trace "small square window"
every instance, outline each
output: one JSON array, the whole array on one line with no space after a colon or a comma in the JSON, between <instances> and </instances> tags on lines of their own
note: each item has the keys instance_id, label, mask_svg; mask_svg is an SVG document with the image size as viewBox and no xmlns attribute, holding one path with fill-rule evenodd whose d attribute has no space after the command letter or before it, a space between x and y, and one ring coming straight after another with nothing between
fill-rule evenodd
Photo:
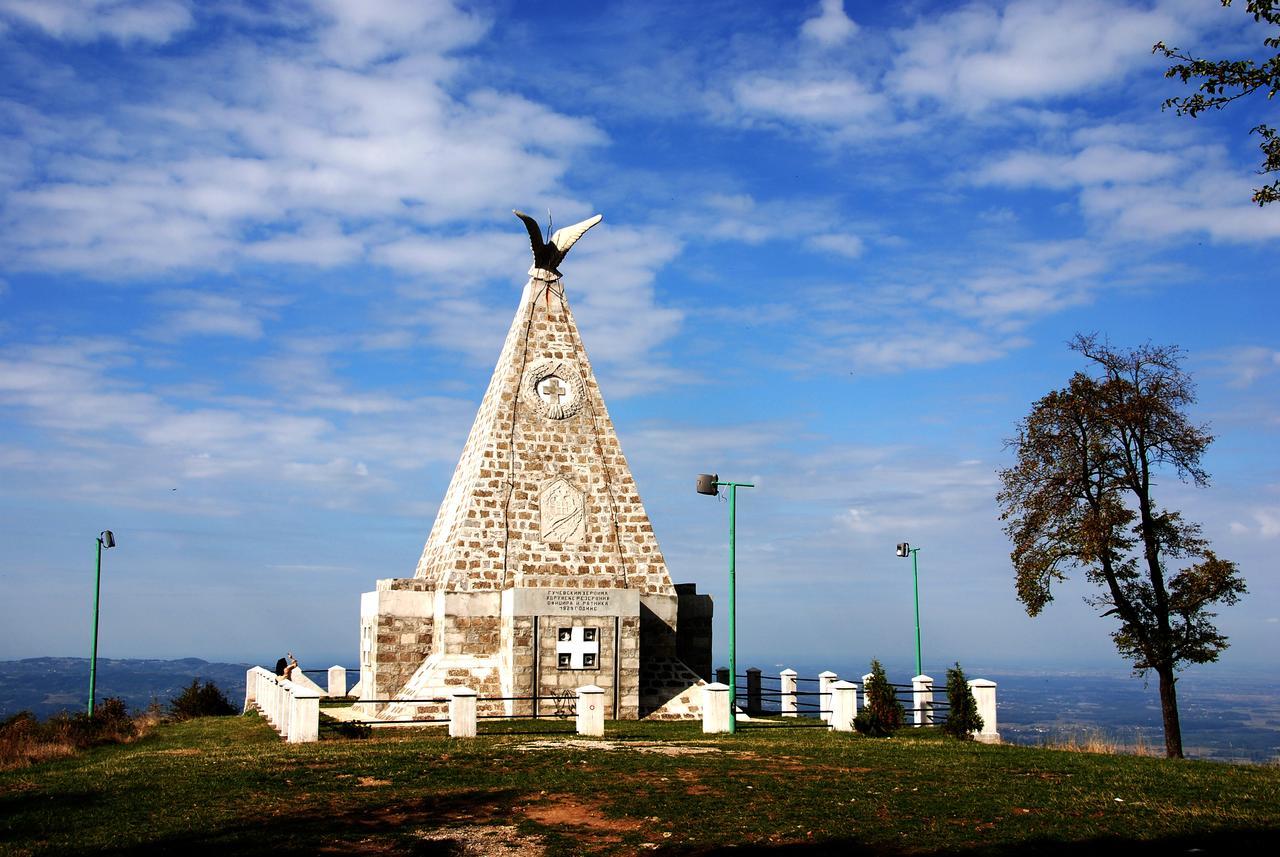
<instances>
[{"instance_id":1,"label":"small square window","mask_svg":"<svg viewBox=\"0 0 1280 857\"><path fill-rule=\"evenodd\" d=\"M558 631L558 641L567 641L571 640L572 634L572 628L560 628Z\"/></svg>"},{"instance_id":2,"label":"small square window","mask_svg":"<svg viewBox=\"0 0 1280 857\"><path fill-rule=\"evenodd\" d=\"M596 662L597 658L595 654L585 653L583 656L583 667L589 669L595 668L597 666Z\"/></svg>"},{"instance_id":3,"label":"small square window","mask_svg":"<svg viewBox=\"0 0 1280 857\"><path fill-rule=\"evenodd\" d=\"M596 641L598 628L583 628L583 640L586 642L592 642Z\"/></svg>"},{"instance_id":4,"label":"small square window","mask_svg":"<svg viewBox=\"0 0 1280 857\"><path fill-rule=\"evenodd\" d=\"M571 655L568 653L560 653L558 656L558 668L567 669L571 667Z\"/></svg>"}]
</instances>

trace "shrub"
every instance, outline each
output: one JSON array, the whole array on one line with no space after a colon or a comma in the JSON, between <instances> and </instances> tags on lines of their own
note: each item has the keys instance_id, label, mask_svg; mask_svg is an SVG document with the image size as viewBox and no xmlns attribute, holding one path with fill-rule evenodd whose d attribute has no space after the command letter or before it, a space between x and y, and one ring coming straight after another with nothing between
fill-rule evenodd
<instances>
[{"instance_id":1,"label":"shrub","mask_svg":"<svg viewBox=\"0 0 1280 857\"><path fill-rule=\"evenodd\" d=\"M871 665L871 674L864 686L864 706L854 721L854 727L859 733L874 737L888 737L901 727L904 719L904 708L897 700L893 687L888 683L884 670L878 660L872 660Z\"/></svg>"},{"instance_id":2,"label":"shrub","mask_svg":"<svg viewBox=\"0 0 1280 857\"><path fill-rule=\"evenodd\" d=\"M942 728L945 733L960 740L972 740L974 732L980 731L984 724L983 718L978 714L976 701L960 666L957 661L954 668L947 669L947 694L949 709Z\"/></svg>"},{"instance_id":3,"label":"shrub","mask_svg":"<svg viewBox=\"0 0 1280 857\"><path fill-rule=\"evenodd\" d=\"M199 679L195 678L189 686L178 696L173 699L170 704L171 716L177 720L186 720L198 717L232 715L238 713L221 690L211 681L206 681L202 686Z\"/></svg>"},{"instance_id":4,"label":"shrub","mask_svg":"<svg viewBox=\"0 0 1280 857\"><path fill-rule=\"evenodd\" d=\"M131 718L126 705L121 698L109 697L96 706L93 718L82 712L71 714L62 711L41 723L30 711L19 712L0 723L0 770L25 766L55 758L65 757L92 746L113 743L126 743L138 737L151 723Z\"/></svg>"}]
</instances>

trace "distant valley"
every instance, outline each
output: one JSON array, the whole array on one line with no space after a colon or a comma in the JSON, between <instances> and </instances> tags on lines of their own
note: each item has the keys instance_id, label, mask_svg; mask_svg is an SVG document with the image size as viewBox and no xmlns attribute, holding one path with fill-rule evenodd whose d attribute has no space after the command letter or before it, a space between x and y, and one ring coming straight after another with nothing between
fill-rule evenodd
<instances>
[{"instance_id":1,"label":"distant valley","mask_svg":"<svg viewBox=\"0 0 1280 857\"><path fill-rule=\"evenodd\" d=\"M101 659L97 660L97 698L120 697L132 709L144 709L154 700L165 705L195 679L214 682L222 689L232 703L237 706L243 702L247 664L210 663L196 657L173 660L149 659ZM41 657L0 662L0 720L21 711L30 711L42 719L64 710L84 710L87 704L89 680L89 658Z\"/></svg>"}]
</instances>

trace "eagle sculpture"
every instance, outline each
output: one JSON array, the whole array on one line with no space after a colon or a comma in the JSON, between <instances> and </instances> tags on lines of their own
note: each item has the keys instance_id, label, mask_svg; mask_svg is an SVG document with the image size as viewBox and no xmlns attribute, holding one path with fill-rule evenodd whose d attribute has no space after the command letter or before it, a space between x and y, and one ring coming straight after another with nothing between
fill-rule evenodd
<instances>
[{"instance_id":1,"label":"eagle sculpture","mask_svg":"<svg viewBox=\"0 0 1280 857\"><path fill-rule=\"evenodd\" d=\"M574 243L587 231L603 219L601 213L571 226L564 227L553 233L549 243L544 241L539 225L535 219L517 209L512 212L522 220L529 234L534 261L530 274L540 270L548 273L558 280L561 276L558 266Z\"/></svg>"}]
</instances>

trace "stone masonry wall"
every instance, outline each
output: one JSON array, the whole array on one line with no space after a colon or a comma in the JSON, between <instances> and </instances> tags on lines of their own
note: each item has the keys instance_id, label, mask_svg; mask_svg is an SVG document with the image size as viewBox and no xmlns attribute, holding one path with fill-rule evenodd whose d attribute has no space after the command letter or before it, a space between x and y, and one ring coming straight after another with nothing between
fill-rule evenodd
<instances>
[{"instance_id":1,"label":"stone masonry wall","mask_svg":"<svg viewBox=\"0 0 1280 857\"><path fill-rule=\"evenodd\" d=\"M383 614L378 617L376 632L376 646L374 656L377 662L375 694L377 699L386 699L395 695L432 652L434 624L433 619L421 617L405 617Z\"/></svg>"},{"instance_id":2,"label":"stone masonry wall","mask_svg":"<svg viewBox=\"0 0 1280 857\"><path fill-rule=\"evenodd\" d=\"M527 287L469 437L417 568L416 577L432 580L438 588L456 591L498 590L512 586L637 588L646 593L674 593L666 565L604 404L570 309L559 284ZM546 515L540 505L553 488L561 499L581 495L583 510L581 527L545 538ZM572 393L570 413L559 419L547 414L550 409L539 397L529 375L547 365Z\"/></svg>"}]
</instances>

